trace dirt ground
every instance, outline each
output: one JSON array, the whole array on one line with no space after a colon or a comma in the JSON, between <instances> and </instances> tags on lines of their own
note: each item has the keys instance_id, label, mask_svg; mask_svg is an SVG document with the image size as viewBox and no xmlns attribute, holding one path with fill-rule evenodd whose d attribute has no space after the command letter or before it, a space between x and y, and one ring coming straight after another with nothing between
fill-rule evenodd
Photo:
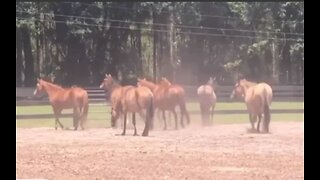
<instances>
[{"instance_id":1,"label":"dirt ground","mask_svg":"<svg viewBox=\"0 0 320 180\"><path fill-rule=\"evenodd\" d=\"M257 134L247 133L248 124L217 125L204 128L197 126L190 126L184 129L163 131L159 129L150 132L150 137L132 136L134 130L128 130L126 136L117 136L123 130L110 128L90 129L83 131L60 130L56 131L52 128L16 129L16 178L34 178L59 179L121 179L125 180L178 179L217 179L221 180L264 179L291 179L304 179L303 136L303 122L272 122L270 126L271 134ZM143 127L140 126L137 132L141 134Z\"/></svg>"}]
</instances>

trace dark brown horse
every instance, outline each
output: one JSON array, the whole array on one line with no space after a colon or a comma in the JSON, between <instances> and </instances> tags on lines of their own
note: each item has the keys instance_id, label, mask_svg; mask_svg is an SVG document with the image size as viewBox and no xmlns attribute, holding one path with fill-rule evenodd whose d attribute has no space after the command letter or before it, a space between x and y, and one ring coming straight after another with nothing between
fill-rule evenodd
<instances>
[{"instance_id":1,"label":"dark brown horse","mask_svg":"<svg viewBox=\"0 0 320 180\"><path fill-rule=\"evenodd\" d=\"M198 98L200 106L201 116L202 122L204 126L207 125L211 125L213 122L214 109L216 104L217 98L214 89L214 84L215 78L214 80L211 76L210 78L206 84L200 86L197 90ZM209 113L211 117L210 118L210 123L209 120Z\"/></svg>"},{"instance_id":2,"label":"dark brown horse","mask_svg":"<svg viewBox=\"0 0 320 180\"><path fill-rule=\"evenodd\" d=\"M167 110L173 113L175 121L175 129L178 129L177 112L176 114L175 108L178 104L180 106L181 116L181 126L184 127L183 118L185 116L186 116L188 125L190 122L189 113L187 112L186 107L185 98L185 94L184 90L181 86L177 85L172 85L166 78L162 78L160 82L157 84L155 84L151 82L144 79L138 79L139 84L148 88L151 89L154 95L154 107L159 109L162 111L164 123L164 130L168 129L167 128L165 113Z\"/></svg>"},{"instance_id":3,"label":"dark brown horse","mask_svg":"<svg viewBox=\"0 0 320 180\"><path fill-rule=\"evenodd\" d=\"M260 132L259 128L262 117L264 114L263 123L264 132L269 132L269 125L271 117L270 114L270 108L273 94L272 89L268 84L264 83L257 83L251 82L245 79L241 79L238 83L235 84L234 89L232 92L231 96L232 100L235 96L243 98L246 104L247 108L249 112L249 117L252 128L252 130L255 130L254 124L257 120L258 117L259 119L257 126L257 131Z\"/></svg>"},{"instance_id":4,"label":"dark brown horse","mask_svg":"<svg viewBox=\"0 0 320 180\"><path fill-rule=\"evenodd\" d=\"M142 136L148 136L150 126L152 126L153 116L153 94L148 88L144 87L125 86L123 87L116 83L113 79L111 75L107 75L104 81L104 87L111 91L112 114L111 121L113 126L118 118L122 113L124 117L124 127L122 135L126 134L127 117L127 113L132 113L132 119L134 127L134 135L137 135L135 113L139 113L143 118L143 110L146 110L145 121L145 127Z\"/></svg>"},{"instance_id":5,"label":"dark brown horse","mask_svg":"<svg viewBox=\"0 0 320 180\"><path fill-rule=\"evenodd\" d=\"M73 108L73 124L76 131L80 120L80 125L82 129L84 129L83 125L87 118L89 105L88 104L88 96L87 91L81 88L74 86L71 88L63 88L59 86L52 83L50 83L40 79L38 79L37 86L34 92L34 96L41 92L44 92L48 94L49 99L51 106L52 106L55 117L55 129L57 130L59 124L62 130L64 128L62 124L59 120L59 118L63 109L69 109Z\"/></svg>"}]
</instances>

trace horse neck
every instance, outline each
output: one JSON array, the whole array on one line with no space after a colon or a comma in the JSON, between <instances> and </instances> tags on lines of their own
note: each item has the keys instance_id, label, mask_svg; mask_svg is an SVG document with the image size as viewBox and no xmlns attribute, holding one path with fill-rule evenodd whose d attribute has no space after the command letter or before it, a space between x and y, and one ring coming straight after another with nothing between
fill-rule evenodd
<instances>
[{"instance_id":1,"label":"horse neck","mask_svg":"<svg viewBox=\"0 0 320 180\"><path fill-rule=\"evenodd\" d=\"M145 86L152 90L154 89L157 85L151 82L147 81L140 81L141 85Z\"/></svg>"},{"instance_id":2,"label":"horse neck","mask_svg":"<svg viewBox=\"0 0 320 180\"><path fill-rule=\"evenodd\" d=\"M122 87L118 82L114 81L113 82L113 83L110 89L110 92L112 92L116 89Z\"/></svg>"},{"instance_id":3,"label":"horse neck","mask_svg":"<svg viewBox=\"0 0 320 180\"><path fill-rule=\"evenodd\" d=\"M246 80L245 82L245 86L250 87L257 85L257 83Z\"/></svg>"},{"instance_id":4,"label":"horse neck","mask_svg":"<svg viewBox=\"0 0 320 180\"><path fill-rule=\"evenodd\" d=\"M45 92L48 94L49 98L53 96L56 92L63 90L63 88L57 85L56 85L46 82L44 85Z\"/></svg>"}]
</instances>

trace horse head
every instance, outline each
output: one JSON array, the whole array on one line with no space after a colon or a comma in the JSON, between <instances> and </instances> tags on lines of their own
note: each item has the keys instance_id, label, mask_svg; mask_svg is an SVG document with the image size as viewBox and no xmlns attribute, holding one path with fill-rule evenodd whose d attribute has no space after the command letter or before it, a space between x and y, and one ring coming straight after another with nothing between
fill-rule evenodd
<instances>
[{"instance_id":1,"label":"horse head","mask_svg":"<svg viewBox=\"0 0 320 180\"><path fill-rule=\"evenodd\" d=\"M238 97L244 98L245 94L244 87L239 83L241 82L237 82L234 86L233 90L230 96L231 99L235 99L233 98Z\"/></svg>"},{"instance_id":2,"label":"horse head","mask_svg":"<svg viewBox=\"0 0 320 180\"><path fill-rule=\"evenodd\" d=\"M44 81L43 80L38 78L37 81L36 89L35 89L33 94L36 95L37 95L42 92L44 91Z\"/></svg>"},{"instance_id":3,"label":"horse head","mask_svg":"<svg viewBox=\"0 0 320 180\"><path fill-rule=\"evenodd\" d=\"M116 124L117 119L118 119L120 114L112 107L111 110L111 127L114 128Z\"/></svg>"},{"instance_id":4,"label":"horse head","mask_svg":"<svg viewBox=\"0 0 320 180\"><path fill-rule=\"evenodd\" d=\"M105 77L100 86L101 90L103 88L107 90L110 89L113 83L113 79L111 75L109 74L105 74Z\"/></svg>"},{"instance_id":5,"label":"horse head","mask_svg":"<svg viewBox=\"0 0 320 180\"><path fill-rule=\"evenodd\" d=\"M161 86L162 85L169 86L171 85L171 83L167 78L163 77L162 77L160 81Z\"/></svg>"}]
</instances>

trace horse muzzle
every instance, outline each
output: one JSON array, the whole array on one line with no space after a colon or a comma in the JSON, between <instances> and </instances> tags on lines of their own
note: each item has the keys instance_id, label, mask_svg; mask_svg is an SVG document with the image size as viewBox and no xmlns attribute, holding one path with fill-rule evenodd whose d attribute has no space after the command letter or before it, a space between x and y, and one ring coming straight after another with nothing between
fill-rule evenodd
<instances>
[{"instance_id":1,"label":"horse muzzle","mask_svg":"<svg viewBox=\"0 0 320 180\"><path fill-rule=\"evenodd\" d=\"M235 99L235 92L233 90L232 93L230 95L230 99L233 100Z\"/></svg>"},{"instance_id":2,"label":"horse muzzle","mask_svg":"<svg viewBox=\"0 0 320 180\"><path fill-rule=\"evenodd\" d=\"M33 95L37 95L38 93L37 89L35 89L33 93Z\"/></svg>"}]
</instances>

